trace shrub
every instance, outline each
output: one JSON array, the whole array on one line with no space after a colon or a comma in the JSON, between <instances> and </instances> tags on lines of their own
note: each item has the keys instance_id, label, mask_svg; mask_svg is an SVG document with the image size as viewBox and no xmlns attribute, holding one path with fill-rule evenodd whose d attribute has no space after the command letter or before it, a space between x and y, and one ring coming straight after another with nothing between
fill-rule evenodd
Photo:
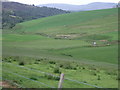
<instances>
[{"instance_id":1,"label":"shrub","mask_svg":"<svg viewBox=\"0 0 120 90\"><path fill-rule=\"evenodd\" d=\"M101 80L100 76L99 74L97 80Z\"/></svg>"},{"instance_id":2,"label":"shrub","mask_svg":"<svg viewBox=\"0 0 120 90\"><path fill-rule=\"evenodd\" d=\"M10 63L13 61L9 60L7 61Z\"/></svg>"},{"instance_id":3,"label":"shrub","mask_svg":"<svg viewBox=\"0 0 120 90\"><path fill-rule=\"evenodd\" d=\"M56 64L56 62L54 61L49 61L50 64Z\"/></svg>"},{"instance_id":4,"label":"shrub","mask_svg":"<svg viewBox=\"0 0 120 90\"><path fill-rule=\"evenodd\" d=\"M111 71L107 71L106 74L111 75L117 75L117 72Z\"/></svg>"},{"instance_id":5,"label":"shrub","mask_svg":"<svg viewBox=\"0 0 120 90\"><path fill-rule=\"evenodd\" d=\"M59 68L60 66L62 69L63 65L64 64L59 64Z\"/></svg>"},{"instance_id":6,"label":"shrub","mask_svg":"<svg viewBox=\"0 0 120 90\"><path fill-rule=\"evenodd\" d=\"M9 57L10 58L4 58L3 61L11 63L12 61L13 60Z\"/></svg>"},{"instance_id":7,"label":"shrub","mask_svg":"<svg viewBox=\"0 0 120 90\"><path fill-rule=\"evenodd\" d=\"M72 69L71 65L68 61L68 63L66 62L62 62L62 64L61 62L59 66L65 69Z\"/></svg>"},{"instance_id":8,"label":"shrub","mask_svg":"<svg viewBox=\"0 0 120 90\"><path fill-rule=\"evenodd\" d=\"M20 60L20 57L18 56L14 56L16 57L13 57L14 62L15 61Z\"/></svg>"},{"instance_id":9,"label":"shrub","mask_svg":"<svg viewBox=\"0 0 120 90\"><path fill-rule=\"evenodd\" d=\"M62 62L57 65L60 67L66 69L70 69L77 70L77 64L76 64L69 62Z\"/></svg>"},{"instance_id":10,"label":"shrub","mask_svg":"<svg viewBox=\"0 0 120 90\"><path fill-rule=\"evenodd\" d=\"M98 74L94 73L93 75L96 76Z\"/></svg>"},{"instance_id":11,"label":"shrub","mask_svg":"<svg viewBox=\"0 0 120 90\"><path fill-rule=\"evenodd\" d=\"M45 74L44 77L46 77L48 79L53 79L53 76L49 74Z\"/></svg>"},{"instance_id":12,"label":"shrub","mask_svg":"<svg viewBox=\"0 0 120 90\"><path fill-rule=\"evenodd\" d=\"M39 64L39 62L35 61L34 64Z\"/></svg>"},{"instance_id":13,"label":"shrub","mask_svg":"<svg viewBox=\"0 0 120 90\"><path fill-rule=\"evenodd\" d=\"M25 65L25 63L26 62L23 61L19 62L19 65Z\"/></svg>"},{"instance_id":14,"label":"shrub","mask_svg":"<svg viewBox=\"0 0 120 90\"><path fill-rule=\"evenodd\" d=\"M75 70L77 70L77 67L72 68Z\"/></svg>"},{"instance_id":15,"label":"shrub","mask_svg":"<svg viewBox=\"0 0 120 90\"><path fill-rule=\"evenodd\" d=\"M59 81L60 79L60 77L54 77L54 81L55 80Z\"/></svg>"},{"instance_id":16,"label":"shrub","mask_svg":"<svg viewBox=\"0 0 120 90\"><path fill-rule=\"evenodd\" d=\"M82 67L82 69L85 69L85 67Z\"/></svg>"},{"instance_id":17,"label":"shrub","mask_svg":"<svg viewBox=\"0 0 120 90\"><path fill-rule=\"evenodd\" d=\"M36 80L38 79L34 77L32 77L29 79Z\"/></svg>"},{"instance_id":18,"label":"shrub","mask_svg":"<svg viewBox=\"0 0 120 90\"><path fill-rule=\"evenodd\" d=\"M59 67L55 67L54 69L54 73L61 73L59 69Z\"/></svg>"},{"instance_id":19,"label":"shrub","mask_svg":"<svg viewBox=\"0 0 120 90\"><path fill-rule=\"evenodd\" d=\"M63 67L66 69L72 69L72 68L70 64L67 64Z\"/></svg>"},{"instance_id":20,"label":"shrub","mask_svg":"<svg viewBox=\"0 0 120 90\"><path fill-rule=\"evenodd\" d=\"M17 61L15 58L13 61Z\"/></svg>"},{"instance_id":21,"label":"shrub","mask_svg":"<svg viewBox=\"0 0 120 90\"><path fill-rule=\"evenodd\" d=\"M36 59L36 61L41 61L41 59Z\"/></svg>"},{"instance_id":22,"label":"shrub","mask_svg":"<svg viewBox=\"0 0 120 90\"><path fill-rule=\"evenodd\" d=\"M91 72L92 75L97 76L96 72Z\"/></svg>"},{"instance_id":23,"label":"shrub","mask_svg":"<svg viewBox=\"0 0 120 90\"><path fill-rule=\"evenodd\" d=\"M3 60L7 60L7 58L3 58Z\"/></svg>"},{"instance_id":24,"label":"shrub","mask_svg":"<svg viewBox=\"0 0 120 90\"><path fill-rule=\"evenodd\" d=\"M87 83L87 81L82 81L85 83Z\"/></svg>"}]
</instances>

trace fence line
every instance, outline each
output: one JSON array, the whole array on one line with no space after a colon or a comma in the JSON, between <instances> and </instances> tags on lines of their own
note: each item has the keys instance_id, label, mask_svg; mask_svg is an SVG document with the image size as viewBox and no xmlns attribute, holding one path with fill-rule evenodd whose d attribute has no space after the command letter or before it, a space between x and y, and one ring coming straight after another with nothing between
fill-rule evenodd
<instances>
[{"instance_id":1,"label":"fence line","mask_svg":"<svg viewBox=\"0 0 120 90\"><path fill-rule=\"evenodd\" d=\"M38 70L37 70L23 66L15 65L10 63L6 63L9 64L14 65L14 66L26 69L37 72L49 75L56 77L61 77L50 73L49 73Z\"/></svg>"},{"instance_id":2,"label":"fence line","mask_svg":"<svg viewBox=\"0 0 120 90\"><path fill-rule=\"evenodd\" d=\"M24 66L14 65L14 66L16 66L16 67L25 68L25 69L32 70L32 71L35 71L40 73L48 74L48 75L54 76L54 77L61 77L50 73L47 73L39 70L31 69L32 68L24 67ZM84 82L80 82L80 81L74 80L69 78L64 78L65 80L69 80L69 81L76 82L76 83L84 84L85 85L91 86L96 88L103 88L103 87L100 87L95 85L91 85L92 84L84 83ZM7 64L11 64L11 63L7 63ZM13 64L12 65L13 65Z\"/></svg>"},{"instance_id":3,"label":"fence line","mask_svg":"<svg viewBox=\"0 0 120 90\"><path fill-rule=\"evenodd\" d=\"M93 85L86 83L75 80L70 79L68 78L64 78L67 80L74 82L83 84L94 87L99 88L103 88L95 85Z\"/></svg>"},{"instance_id":4,"label":"fence line","mask_svg":"<svg viewBox=\"0 0 120 90\"><path fill-rule=\"evenodd\" d=\"M48 85L39 81L36 81L31 79L19 74L11 72L7 70L3 70L7 72L15 75L29 80L39 83L43 85L51 88L56 88L52 86L50 86Z\"/></svg>"}]
</instances>

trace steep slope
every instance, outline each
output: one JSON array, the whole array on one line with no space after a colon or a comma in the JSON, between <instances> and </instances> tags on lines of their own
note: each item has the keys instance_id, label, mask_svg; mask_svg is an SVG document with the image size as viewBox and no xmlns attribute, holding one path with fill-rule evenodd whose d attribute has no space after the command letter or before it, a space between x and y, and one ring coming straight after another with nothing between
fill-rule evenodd
<instances>
[{"instance_id":1,"label":"steep slope","mask_svg":"<svg viewBox=\"0 0 120 90\"><path fill-rule=\"evenodd\" d=\"M67 13L69 12L58 9L54 8L41 7L39 7L32 5L28 5L15 2L2 2L3 22L3 27L11 27L11 28L17 23L29 20L40 18L51 16L61 14Z\"/></svg>"}]
</instances>

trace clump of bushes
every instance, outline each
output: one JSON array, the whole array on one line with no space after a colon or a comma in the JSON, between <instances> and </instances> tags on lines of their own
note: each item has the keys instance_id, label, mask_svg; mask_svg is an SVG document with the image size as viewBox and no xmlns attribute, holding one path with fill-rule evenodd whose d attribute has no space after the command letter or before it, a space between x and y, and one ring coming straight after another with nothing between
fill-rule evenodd
<instances>
[{"instance_id":1,"label":"clump of bushes","mask_svg":"<svg viewBox=\"0 0 120 90\"><path fill-rule=\"evenodd\" d=\"M117 75L117 72L111 71L107 71L106 74L111 75Z\"/></svg>"},{"instance_id":2,"label":"clump of bushes","mask_svg":"<svg viewBox=\"0 0 120 90\"><path fill-rule=\"evenodd\" d=\"M55 67L54 69L54 73L61 73L59 67Z\"/></svg>"},{"instance_id":3,"label":"clump of bushes","mask_svg":"<svg viewBox=\"0 0 120 90\"><path fill-rule=\"evenodd\" d=\"M82 81L85 83L87 83L87 81Z\"/></svg>"},{"instance_id":4,"label":"clump of bushes","mask_svg":"<svg viewBox=\"0 0 120 90\"><path fill-rule=\"evenodd\" d=\"M35 59L34 64L44 63L47 64L48 62L46 58L41 58L39 59Z\"/></svg>"},{"instance_id":5,"label":"clump of bushes","mask_svg":"<svg viewBox=\"0 0 120 90\"><path fill-rule=\"evenodd\" d=\"M57 65L60 67L66 69L70 69L77 70L77 64L72 63L68 62L62 62Z\"/></svg>"},{"instance_id":6,"label":"clump of bushes","mask_svg":"<svg viewBox=\"0 0 120 90\"><path fill-rule=\"evenodd\" d=\"M12 61L12 57L5 57L7 58L3 58L3 61L11 63Z\"/></svg>"},{"instance_id":7,"label":"clump of bushes","mask_svg":"<svg viewBox=\"0 0 120 90\"><path fill-rule=\"evenodd\" d=\"M85 69L85 67L82 67L82 69Z\"/></svg>"},{"instance_id":8,"label":"clump of bushes","mask_svg":"<svg viewBox=\"0 0 120 90\"><path fill-rule=\"evenodd\" d=\"M13 61L11 60L6 61L10 63Z\"/></svg>"},{"instance_id":9,"label":"clump of bushes","mask_svg":"<svg viewBox=\"0 0 120 90\"><path fill-rule=\"evenodd\" d=\"M44 77L46 77L48 79L53 79L53 76L48 74L45 74Z\"/></svg>"},{"instance_id":10,"label":"clump of bushes","mask_svg":"<svg viewBox=\"0 0 120 90\"><path fill-rule=\"evenodd\" d=\"M32 77L29 79L36 80L38 79L34 77Z\"/></svg>"},{"instance_id":11,"label":"clump of bushes","mask_svg":"<svg viewBox=\"0 0 120 90\"><path fill-rule=\"evenodd\" d=\"M39 62L37 61L35 61L34 64L39 64Z\"/></svg>"},{"instance_id":12,"label":"clump of bushes","mask_svg":"<svg viewBox=\"0 0 120 90\"><path fill-rule=\"evenodd\" d=\"M100 76L99 74L97 80L101 80Z\"/></svg>"},{"instance_id":13,"label":"clump of bushes","mask_svg":"<svg viewBox=\"0 0 120 90\"><path fill-rule=\"evenodd\" d=\"M45 60L42 58L38 59L35 60L39 62Z\"/></svg>"},{"instance_id":14,"label":"clump of bushes","mask_svg":"<svg viewBox=\"0 0 120 90\"><path fill-rule=\"evenodd\" d=\"M95 72L91 72L92 75L97 76L97 73Z\"/></svg>"},{"instance_id":15,"label":"clump of bushes","mask_svg":"<svg viewBox=\"0 0 120 90\"><path fill-rule=\"evenodd\" d=\"M56 64L56 62L54 61L49 61L50 64Z\"/></svg>"},{"instance_id":16,"label":"clump of bushes","mask_svg":"<svg viewBox=\"0 0 120 90\"><path fill-rule=\"evenodd\" d=\"M97 76L97 74L95 73L92 75Z\"/></svg>"},{"instance_id":17,"label":"clump of bushes","mask_svg":"<svg viewBox=\"0 0 120 90\"><path fill-rule=\"evenodd\" d=\"M20 61L19 64L20 65L25 65L25 62L24 61Z\"/></svg>"}]
</instances>

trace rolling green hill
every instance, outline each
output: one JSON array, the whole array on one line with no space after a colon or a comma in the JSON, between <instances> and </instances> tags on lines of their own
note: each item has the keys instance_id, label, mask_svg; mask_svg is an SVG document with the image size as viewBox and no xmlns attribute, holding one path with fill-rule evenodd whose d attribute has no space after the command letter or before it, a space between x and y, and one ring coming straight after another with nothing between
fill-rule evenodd
<instances>
[{"instance_id":1,"label":"rolling green hill","mask_svg":"<svg viewBox=\"0 0 120 90\"><path fill-rule=\"evenodd\" d=\"M46 86L40 84L35 82L40 82L44 83L48 85L57 87L58 83L58 78L51 77L50 75L45 75L44 73L40 73L40 71L50 73L57 75L60 75L60 71L65 74L65 78L69 78L93 85L96 85L105 88L117 88L118 84L118 80L120 80L117 76L118 76L117 66L118 68L118 35L117 8L112 8L114 9L96 10L94 11L78 12L67 14L52 16L40 19L25 22L17 24L13 29L7 30L3 30L3 68L3 80L6 79L10 80L15 83L22 86L30 88L42 88L40 87L46 88ZM87 88L92 87L80 83L72 82L68 80L64 80L63 87L66 88ZM98 44L95 46L93 46L93 40ZM22 77L28 77L26 79Z\"/></svg>"},{"instance_id":2,"label":"rolling green hill","mask_svg":"<svg viewBox=\"0 0 120 90\"><path fill-rule=\"evenodd\" d=\"M80 12L68 14L54 16L46 18L34 20L18 24L14 29L19 32L29 33L40 34L46 34L50 36L57 37L55 36L61 37L65 35L68 35L69 38L72 38L91 35L101 33L101 34L111 32L116 32L117 30L117 9L107 9L105 10L98 10L94 11ZM105 34L104 35L105 37Z\"/></svg>"},{"instance_id":3,"label":"rolling green hill","mask_svg":"<svg viewBox=\"0 0 120 90\"><path fill-rule=\"evenodd\" d=\"M45 18L34 20L21 23L18 24L11 30L12 34L3 34L3 44L6 46L4 51L8 50L10 50L4 53L14 54L13 49L14 48L16 48L14 53L18 55L21 53L25 50L26 54L23 55L31 55L30 56L35 54L36 57L39 52L39 55L42 54L43 56L51 58L52 60L52 57L66 57L60 53L65 53L67 50L67 53L76 56L75 57L71 59L85 59L89 60L102 61L114 63L117 63L117 52L116 52L117 48L117 43L118 38L117 33L117 8L112 8L114 9L97 10L93 11L80 12L68 14L60 15L53 16ZM93 41L96 41L99 47L95 48L89 49ZM92 56L95 54L89 56L89 51L94 50L95 49L96 56ZM83 56L78 54L83 53L82 48L84 52L84 48L86 51ZM99 58L95 58L101 55L103 55L103 59L102 57L98 59ZM106 46L105 48L106 44L110 44L111 46L107 47ZM105 58L109 58L110 56L114 56L108 60ZM105 50L112 53L110 53L104 52L104 50ZM34 50L30 53L29 50ZM18 51L20 52L20 53L16 53ZM61 52L57 53L59 50ZM41 53L41 50L44 51ZM97 55L96 51L97 52L99 53ZM46 54L47 52L48 54L47 56ZM44 56L43 52L45 53ZM114 49L112 48L116 48L116 49ZM20 51L19 50L21 47ZM8 52L11 51L10 53ZM70 58L72 57L67 57Z\"/></svg>"}]
</instances>

